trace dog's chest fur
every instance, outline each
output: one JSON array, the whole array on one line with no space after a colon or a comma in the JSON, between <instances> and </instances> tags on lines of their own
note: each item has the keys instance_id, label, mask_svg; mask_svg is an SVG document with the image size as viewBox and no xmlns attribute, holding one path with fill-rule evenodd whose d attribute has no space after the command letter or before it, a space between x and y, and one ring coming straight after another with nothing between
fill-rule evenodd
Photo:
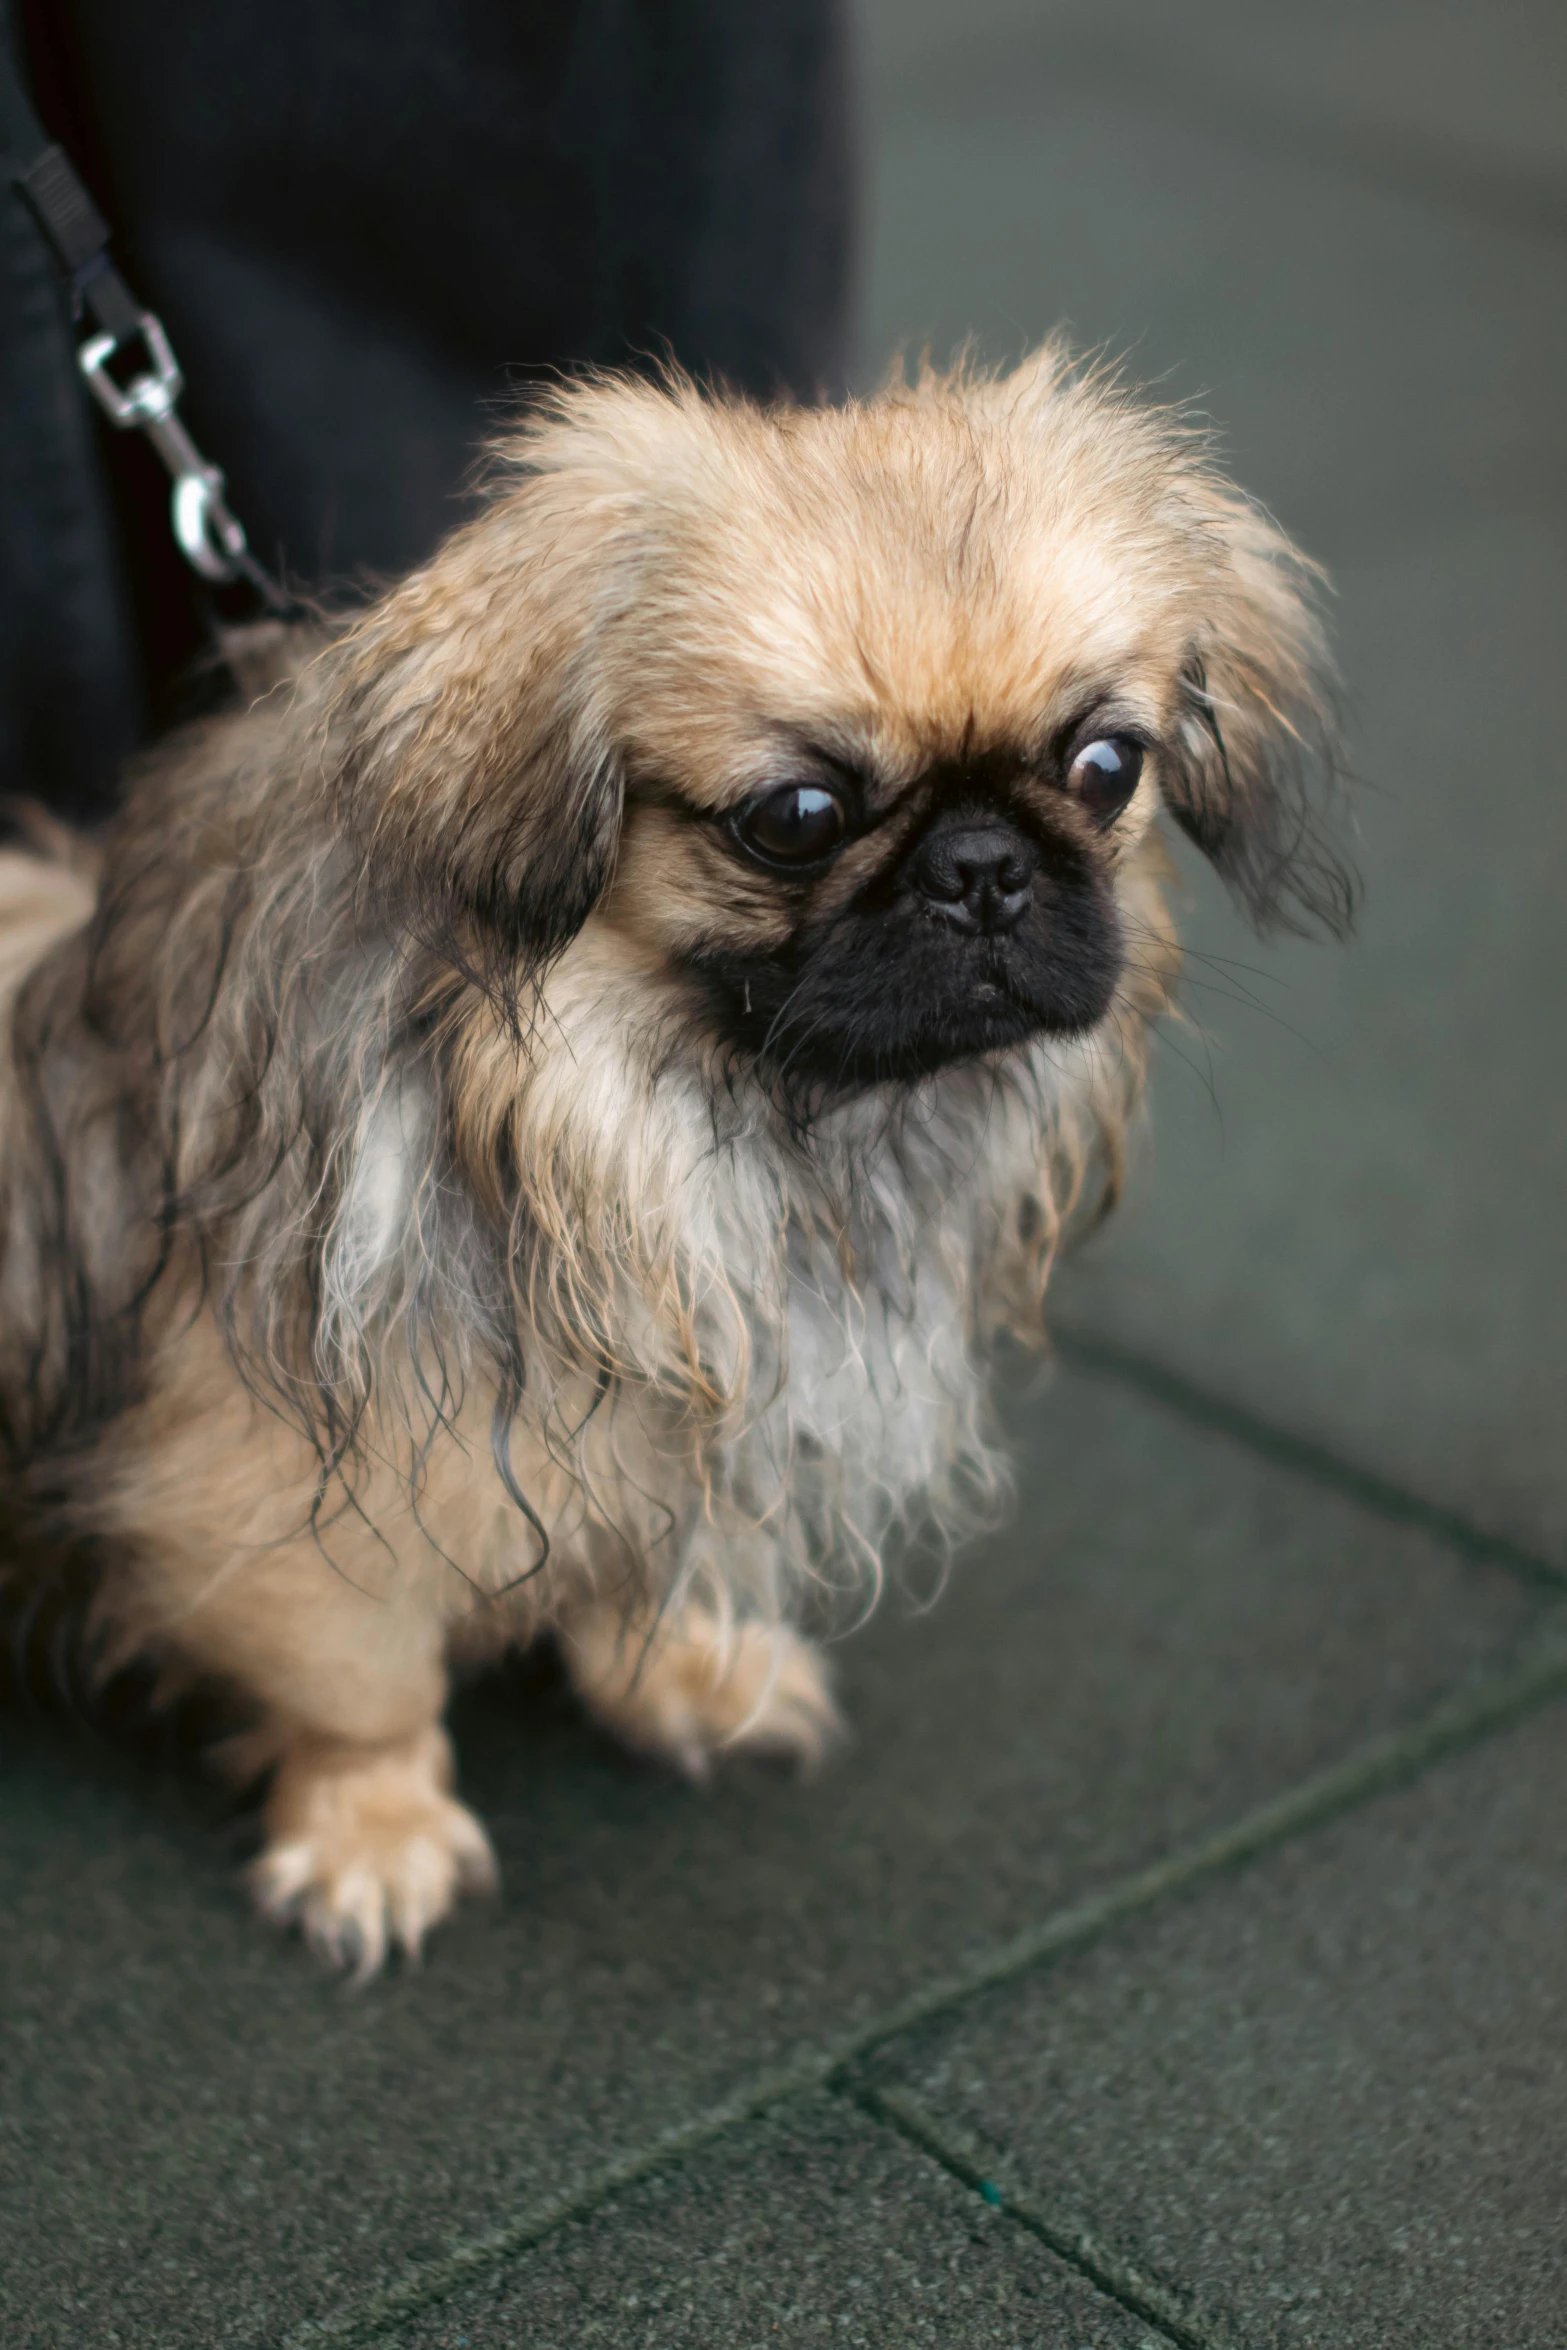
<instances>
[{"instance_id":1,"label":"dog's chest fur","mask_svg":"<svg viewBox=\"0 0 1567 2350\"><path fill-rule=\"evenodd\" d=\"M522 1385L506 1436L507 1466L550 1540L546 1575L517 1585L519 1611L549 1614L551 1591L642 1581L661 1599L690 1587L772 1616L792 1612L809 1589L858 1607L873 1598L889 1536L919 1526L950 1542L994 1514L1005 1490L1005 1468L989 1437L983 1362L999 1320L1022 1329L1041 1292L1056 1228L1053 1155L1079 1156L1100 1115L1104 1055L1092 1045L1011 1056L1006 1066L953 1071L895 1106L864 1099L796 1133L747 1092L716 1094L699 1072L652 1068L608 1019L577 1023L570 1053L552 1057L572 1070L568 1165L595 1173L590 1190L556 1200L532 1289ZM324 1332L340 1350L358 1333L386 1356L388 1326L430 1329L442 1313L470 1334L496 1318L498 1296L517 1292L460 1177L436 1178L445 1115L426 1079L407 1074L384 1090L363 1125L323 1269ZM467 1475L437 1476L422 1515L433 1543L494 1594L543 1549L488 1458L494 1386L481 1370L455 1433L467 1451ZM428 1379L397 1383L419 1442ZM550 1128L547 1074L526 1110L529 1132Z\"/></svg>"}]
</instances>

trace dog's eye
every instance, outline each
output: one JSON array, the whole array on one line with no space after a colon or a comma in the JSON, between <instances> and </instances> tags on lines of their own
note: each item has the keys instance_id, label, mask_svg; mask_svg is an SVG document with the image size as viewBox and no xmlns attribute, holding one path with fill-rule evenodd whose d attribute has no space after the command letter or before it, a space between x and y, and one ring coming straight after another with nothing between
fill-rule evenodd
<instances>
[{"instance_id":1,"label":"dog's eye","mask_svg":"<svg viewBox=\"0 0 1567 2350\"><path fill-rule=\"evenodd\" d=\"M740 839L754 854L770 862L801 865L821 859L839 844L847 827L843 803L832 791L814 784L784 786L770 792L744 812L736 827Z\"/></svg>"},{"instance_id":2,"label":"dog's eye","mask_svg":"<svg viewBox=\"0 0 1567 2350\"><path fill-rule=\"evenodd\" d=\"M1121 813L1137 788L1143 761L1143 747L1126 737L1116 736L1093 740L1077 752L1067 778L1068 789L1079 799L1091 819L1106 825Z\"/></svg>"}]
</instances>

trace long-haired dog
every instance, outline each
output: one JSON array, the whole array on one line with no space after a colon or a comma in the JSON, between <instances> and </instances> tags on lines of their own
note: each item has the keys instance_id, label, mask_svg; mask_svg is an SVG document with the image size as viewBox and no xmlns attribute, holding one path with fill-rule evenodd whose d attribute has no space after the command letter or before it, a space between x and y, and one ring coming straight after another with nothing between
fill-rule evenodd
<instances>
[{"instance_id":1,"label":"long-haired dog","mask_svg":"<svg viewBox=\"0 0 1567 2350\"><path fill-rule=\"evenodd\" d=\"M669 381L600 380L554 395L507 442L486 508L420 571L338 630L301 634L285 681L247 712L188 733L136 777L96 871L15 851L0 859L0 1397L14 1504L40 1534L97 1556L96 1655L228 1685L248 1707L251 1764L270 1774L258 1901L364 1974L493 1873L484 1832L456 1798L443 1714L452 1669L550 1631L587 1706L629 1744L701 1774L719 1751L815 1752L835 1718L812 1626L873 1596L889 1539L922 1526L950 1541L991 1512L1005 1481L986 1407L986 1351L999 1332L1032 1339L1062 1228L1114 1185L1148 1036L1175 970L1154 820L1162 805L1261 916L1338 913L1340 879L1307 814L1323 739L1322 648L1304 567L1275 527L1222 481L1195 436L1047 349L1010 374L928 371L843 408L766 410Z\"/></svg>"}]
</instances>

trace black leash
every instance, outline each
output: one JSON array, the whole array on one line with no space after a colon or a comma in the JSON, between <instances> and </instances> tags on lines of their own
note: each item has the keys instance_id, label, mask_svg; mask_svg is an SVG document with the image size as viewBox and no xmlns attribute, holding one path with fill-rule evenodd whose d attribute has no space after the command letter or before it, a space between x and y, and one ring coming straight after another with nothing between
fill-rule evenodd
<instances>
[{"instance_id":1,"label":"black leash","mask_svg":"<svg viewBox=\"0 0 1567 2350\"><path fill-rule=\"evenodd\" d=\"M7 83L8 145L33 159L11 174L16 193L32 216L67 286L74 323L93 329L77 345L77 360L85 385L116 429L142 431L171 476L171 526L180 551L201 579L213 588L244 584L257 598L257 615L284 622L302 616L302 607L253 555L243 526L227 504L225 474L200 453L177 411L185 380L161 320L138 300L109 256L110 229L63 148L48 139L21 85L19 60L0 57L0 81ZM214 627L221 647L226 626L214 616Z\"/></svg>"}]
</instances>

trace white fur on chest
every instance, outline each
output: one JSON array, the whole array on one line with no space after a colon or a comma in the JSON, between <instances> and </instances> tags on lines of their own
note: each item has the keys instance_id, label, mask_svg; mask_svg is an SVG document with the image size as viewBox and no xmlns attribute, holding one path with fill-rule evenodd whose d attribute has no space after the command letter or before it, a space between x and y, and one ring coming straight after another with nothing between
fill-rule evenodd
<instances>
[{"instance_id":1,"label":"white fur on chest","mask_svg":"<svg viewBox=\"0 0 1567 2350\"><path fill-rule=\"evenodd\" d=\"M613 1289L613 1340L623 1368L600 1410L590 1367L559 1370L559 1338L523 1332L534 1359L512 1438L512 1464L547 1518L560 1574L624 1573L628 1558L664 1589L692 1580L765 1612L789 1613L805 1583L873 1596L888 1535L929 1525L953 1540L993 1513L1006 1487L1005 1465L987 1435L986 1381L975 1338L987 1268L1019 1197L1038 1188L1050 1133L1089 1105L1093 1056L1060 1051L997 1082L983 1071L954 1072L893 1127L883 1104L857 1103L801 1144L756 1110L716 1137L711 1099L693 1081L639 1086L623 1064L615 1118L570 1138L596 1174L623 1166L625 1194L660 1221L695 1341L722 1403L704 1439L653 1302L627 1271ZM360 1335L389 1360L377 1337L438 1285L451 1358L482 1365L482 1301L447 1262L453 1229L432 1162L440 1122L426 1081L391 1075L360 1121L325 1262L320 1355L324 1368ZM532 1538L511 1504L486 1512L478 1577L491 1590L508 1581ZM499 1486L477 1405L496 1391L480 1369L463 1428L474 1484ZM577 1104L612 1100L617 1088L578 1088Z\"/></svg>"}]
</instances>

